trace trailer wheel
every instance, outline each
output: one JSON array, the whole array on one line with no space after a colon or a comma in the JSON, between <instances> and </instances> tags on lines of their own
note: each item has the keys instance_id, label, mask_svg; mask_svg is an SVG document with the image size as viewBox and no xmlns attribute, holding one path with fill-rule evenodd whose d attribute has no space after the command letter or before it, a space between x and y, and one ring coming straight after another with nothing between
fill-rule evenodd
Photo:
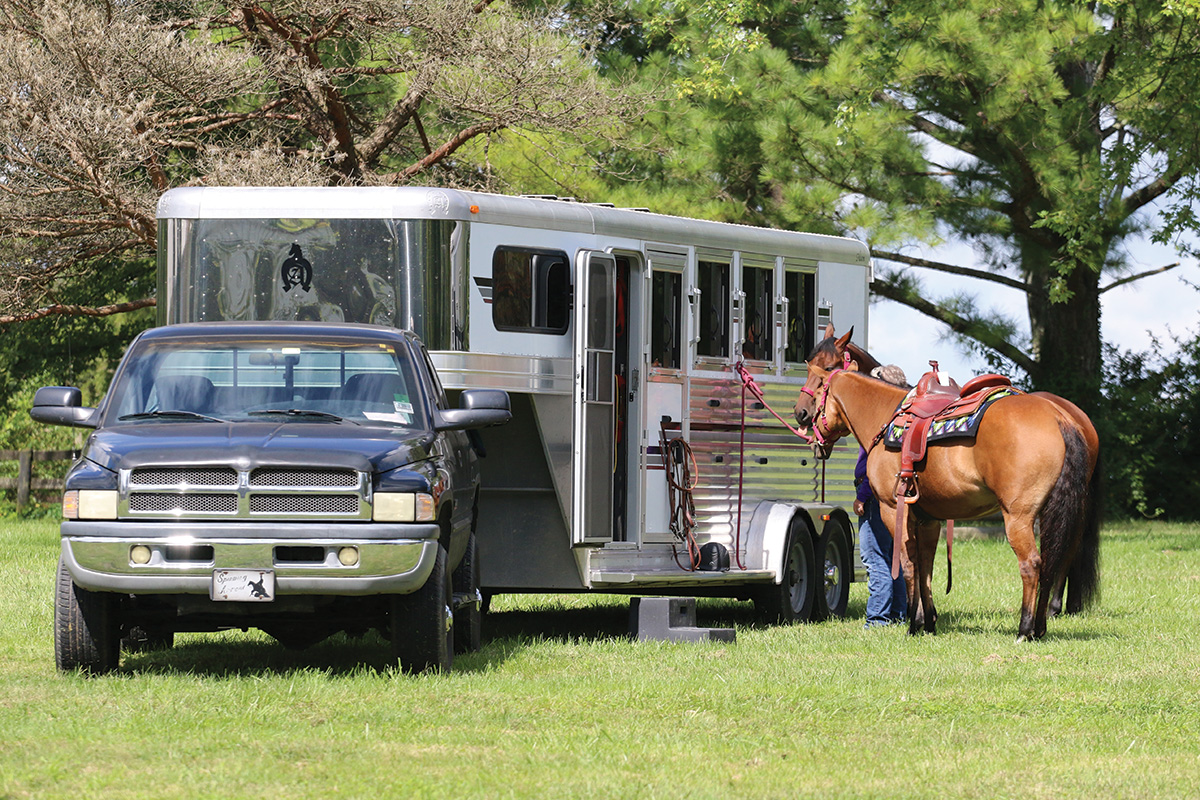
<instances>
[{"instance_id":1,"label":"trailer wheel","mask_svg":"<svg viewBox=\"0 0 1200 800\"><path fill-rule=\"evenodd\" d=\"M783 567L784 573L781 583L756 588L754 599L756 611L762 619L768 622L788 623L808 621L813 613L817 583L817 573L812 535L806 523L799 517L794 517L790 524L785 546Z\"/></svg>"},{"instance_id":2,"label":"trailer wheel","mask_svg":"<svg viewBox=\"0 0 1200 800\"><path fill-rule=\"evenodd\" d=\"M57 576L54 619L56 665L62 671L79 670L97 675L109 672L118 667L120 650L120 619L119 608L120 596L112 593L90 591L74 584L69 571L60 557Z\"/></svg>"},{"instance_id":3,"label":"trailer wheel","mask_svg":"<svg viewBox=\"0 0 1200 800\"><path fill-rule=\"evenodd\" d=\"M816 548L816 562L820 573L814 617L818 622L830 617L841 618L846 615L849 596L849 587L853 577L850 555L849 534L841 517L832 516L825 526Z\"/></svg>"},{"instance_id":4,"label":"trailer wheel","mask_svg":"<svg viewBox=\"0 0 1200 800\"><path fill-rule=\"evenodd\" d=\"M414 674L432 670L449 670L452 664L455 642L453 621L451 583L446 569L447 559L446 551L439 542L433 569L424 585L414 593L391 596L389 625L392 651L405 672Z\"/></svg>"},{"instance_id":5,"label":"trailer wheel","mask_svg":"<svg viewBox=\"0 0 1200 800\"><path fill-rule=\"evenodd\" d=\"M477 652L481 649L483 599L479 590L480 576L476 535L473 531L469 538L467 548L461 561L454 571L452 581L456 610L454 614L454 648L456 653Z\"/></svg>"}]
</instances>

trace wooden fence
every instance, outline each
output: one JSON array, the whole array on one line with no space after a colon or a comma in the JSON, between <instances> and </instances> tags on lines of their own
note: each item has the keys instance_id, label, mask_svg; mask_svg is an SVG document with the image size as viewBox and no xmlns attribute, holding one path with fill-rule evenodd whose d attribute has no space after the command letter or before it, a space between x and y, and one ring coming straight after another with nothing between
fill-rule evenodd
<instances>
[{"instance_id":1,"label":"wooden fence","mask_svg":"<svg viewBox=\"0 0 1200 800\"><path fill-rule=\"evenodd\" d=\"M18 465L18 476L14 478L0 478L0 490L16 490L16 503L18 514L28 506L32 492L62 491L63 479L66 469L61 465L55 468L53 477L33 477L35 463L70 461L79 457L79 451L71 450L52 450L46 451L24 450L0 450L0 462L9 462L16 461Z\"/></svg>"}]
</instances>

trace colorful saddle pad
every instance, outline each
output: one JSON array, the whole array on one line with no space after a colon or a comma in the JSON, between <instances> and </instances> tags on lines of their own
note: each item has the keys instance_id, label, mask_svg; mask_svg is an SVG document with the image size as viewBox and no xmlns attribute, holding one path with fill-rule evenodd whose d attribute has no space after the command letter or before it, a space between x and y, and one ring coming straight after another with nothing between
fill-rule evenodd
<instances>
[{"instance_id":1,"label":"colorful saddle pad","mask_svg":"<svg viewBox=\"0 0 1200 800\"><path fill-rule=\"evenodd\" d=\"M1018 389L1008 386L996 388L987 393L978 403L971 403L968 408L949 409L949 414L945 416L939 415L932 420L929 427L927 442L935 442L958 438L974 438L984 414L990 404L1003 397L1022 393ZM886 448L893 450L900 450L904 433L912 420L905 412L907 399L901 404L896 415L888 425L883 441Z\"/></svg>"}]
</instances>

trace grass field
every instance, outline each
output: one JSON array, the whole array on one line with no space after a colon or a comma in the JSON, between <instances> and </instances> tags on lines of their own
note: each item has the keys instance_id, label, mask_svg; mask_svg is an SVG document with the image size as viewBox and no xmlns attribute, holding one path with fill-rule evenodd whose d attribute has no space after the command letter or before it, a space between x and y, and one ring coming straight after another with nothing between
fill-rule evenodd
<instances>
[{"instance_id":1,"label":"grass field","mask_svg":"<svg viewBox=\"0 0 1200 800\"><path fill-rule=\"evenodd\" d=\"M54 671L51 627L57 531L53 522L7 523L0 539L0 797L166 798L487 797L689 798L898 797L965 798L1195 798L1200 790L1200 526L1132 523L1104 530L1102 603L1082 617L1052 620L1045 641L1015 644L1019 590L1015 560L1004 541L963 541L955 549L955 589L939 603L939 635L910 638L899 629L863 630L864 585L853 586L849 620L791 627L756 627L746 604L700 601L701 624L737 626L736 645L637 643L625 637L627 598L565 596L500 597L494 602L481 653L458 657L453 673L412 678L383 669L384 641L336 639L297 654L258 634L180 635L172 651L124 656L120 674L94 679Z\"/></svg>"}]
</instances>

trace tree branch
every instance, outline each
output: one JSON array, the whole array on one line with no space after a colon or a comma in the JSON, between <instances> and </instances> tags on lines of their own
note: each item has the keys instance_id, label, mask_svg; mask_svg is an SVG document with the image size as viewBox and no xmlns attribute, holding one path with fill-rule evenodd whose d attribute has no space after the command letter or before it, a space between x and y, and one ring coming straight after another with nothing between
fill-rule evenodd
<instances>
[{"instance_id":1,"label":"tree branch","mask_svg":"<svg viewBox=\"0 0 1200 800\"><path fill-rule=\"evenodd\" d=\"M0 325L25 322L56 315L101 317L134 311L143 308L156 306L156 298L151 297L138 300L104 306L92 307L76 305L58 304L49 306L27 313L0 316Z\"/></svg>"},{"instance_id":2,"label":"tree branch","mask_svg":"<svg viewBox=\"0 0 1200 800\"><path fill-rule=\"evenodd\" d=\"M1023 351L976 321L962 316L925 299L906 289L877 278L871 289L878 295L905 305L948 326L954 332L977 341L1008 359L1031 375L1035 375L1038 370L1037 362Z\"/></svg>"},{"instance_id":3,"label":"tree branch","mask_svg":"<svg viewBox=\"0 0 1200 800\"><path fill-rule=\"evenodd\" d=\"M1005 276L980 270L926 260L897 253L872 249L872 256L882 259L969 277L1001 284L1028 294L1029 288L1024 282Z\"/></svg>"},{"instance_id":4,"label":"tree branch","mask_svg":"<svg viewBox=\"0 0 1200 800\"><path fill-rule=\"evenodd\" d=\"M1099 293L1102 294L1110 290L1129 283L1154 275L1163 273L1180 266L1182 262L1176 262L1171 264L1161 267L1116 280L1106 286L1099 289Z\"/></svg>"},{"instance_id":5,"label":"tree branch","mask_svg":"<svg viewBox=\"0 0 1200 800\"><path fill-rule=\"evenodd\" d=\"M460 131L436 149L420 160L401 171L390 175L391 180L406 180L446 158L457 150L464 144L477 136L493 132L506 126L495 122L486 122L473 125Z\"/></svg>"}]
</instances>

